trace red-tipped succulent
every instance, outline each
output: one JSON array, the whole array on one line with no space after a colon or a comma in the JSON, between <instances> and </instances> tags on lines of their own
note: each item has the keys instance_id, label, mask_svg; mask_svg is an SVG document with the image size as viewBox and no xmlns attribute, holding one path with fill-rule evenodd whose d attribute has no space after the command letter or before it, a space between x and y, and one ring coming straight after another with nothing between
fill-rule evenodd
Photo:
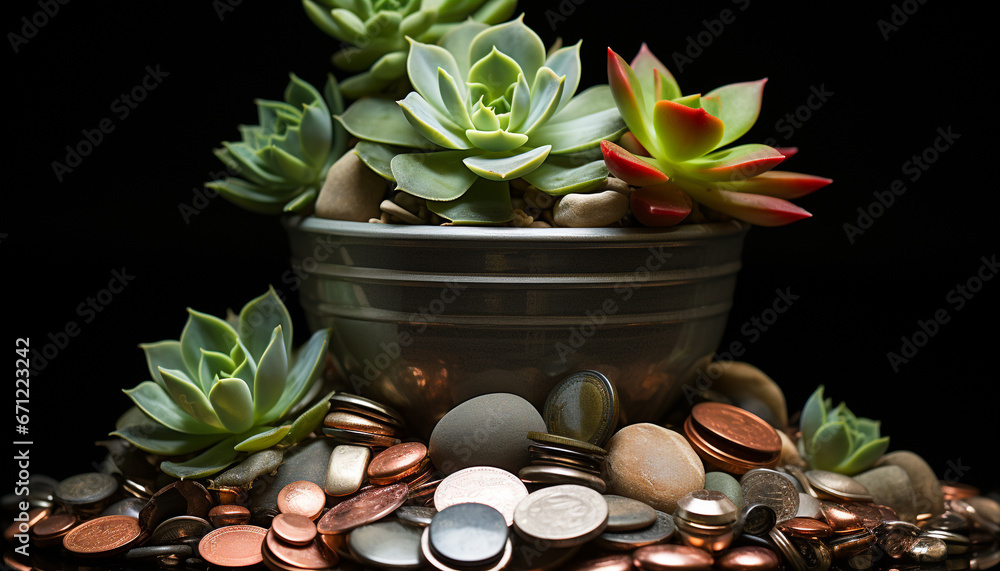
<instances>
[{"instance_id":1,"label":"red-tipped succulent","mask_svg":"<svg viewBox=\"0 0 1000 571\"><path fill-rule=\"evenodd\" d=\"M725 85L705 94L682 96L675 78L644 44L630 66L609 47L608 54L609 83L617 106L629 130L618 143L603 140L601 147L609 172L636 188L631 195L631 208L636 219L647 226L670 226L683 220L691 211L694 201L733 217L761 226L778 226L811 216L808 212L788 201L830 184L831 179L771 169L796 152L794 148L774 148L760 144L728 145L746 133L757 120L765 80Z\"/></svg>"}]
</instances>

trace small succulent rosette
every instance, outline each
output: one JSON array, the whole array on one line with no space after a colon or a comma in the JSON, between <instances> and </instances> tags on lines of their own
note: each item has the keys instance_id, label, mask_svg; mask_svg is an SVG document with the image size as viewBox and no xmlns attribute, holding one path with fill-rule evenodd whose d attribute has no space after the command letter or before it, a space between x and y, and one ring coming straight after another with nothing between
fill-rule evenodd
<instances>
[{"instance_id":1,"label":"small succulent rosette","mask_svg":"<svg viewBox=\"0 0 1000 571\"><path fill-rule=\"evenodd\" d=\"M630 194L631 211L636 219L648 226L668 226L679 223L691 212L694 201L737 219L764 226L783 225L812 215L788 201L810 193L830 183L830 179L772 169L794 153L796 149L778 149L760 144L729 145L746 133L758 119L765 80L725 85L705 94L683 95L672 73L643 45L631 65L608 48L608 77L615 102L629 130L618 144L608 140L600 144L610 173L638 188Z\"/></svg>"},{"instance_id":2,"label":"small succulent rosette","mask_svg":"<svg viewBox=\"0 0 1000 571\"><path fill-rule=\"evenodd\" d=\"M332 163L342 155L346 147L346 139L342 127L333 120L333 115L343 111L343 102L336 80L330 75L322 94L311 85L292 74L284 95L284 101L256 100L259 125L239 127L242 137L240 141L225 142L214 153L236 176L206 183L206 187L216 190L226 199L250 211L265 214L279 214L285 212L306 212L311 209Z\"/></svg>"},{"instance_id":3,"label":"small succulent rosette","mask_svg":"<svg viewBox=\"0 0 1000 571\"><path fill-rule=\"evenodd\" d=\"M821 384L808 400L803 409L800 422L801 436L799 443L799 452L807 462L810 468L841 473L849 476L857 474L870 468L888 450L889 438L880 435L880 421L856 417L843 402L834 409L831 399L823 399L824 388Z\"/></svg>"},{"instance_id":4,"label":"small succulent rosette","mask_svg":"<svg viewBox=\"0 0 1000 571\"><path fill-rule=\"evenodd\" d=\"M434 43L453 28L467 20L488 24L497 24L510 18L516 8L516 0L303 0L303 6L310 20L323 32L342 42L341 49L334 54L332 60L337 69L357 73L343 82L342 87L345 96L352 99L379 93L405 93L410 91L406 67L409 45L407 37L425 43Z\"/></svg>"},{"instance_id":5,"label":"small succulent rosette","mask_svg":"<svg viewBox=\"0 0 1000 571\"><path fill-rule=\"evenodd\" d=\"M329 406L328 396L307 409L307 405L319 395L331 330L318 330L295 355L292 351L292 325L289 313L272 288L267 293L249 302L231 322L189 309L189 317L179 339L142 345L152 378L125 392L136 405L119 419L114 434L145 451L164 456L178 456L204 450L201 454L182 462L163 461L161 470L178 478L198 478L214 474L237 460L242 454L296 443L319 426Z\"/></svg>"},{"instance_id":6,"label":"small succulent rosette","mask_svg":"<svg viewBox=\"0 0 1000 571\"><path fill-rule=\"evenodd\" d=\"M396 189L425 200L430 211L456 224L500 224L513 219L509 181L519 178L551 196L595 190L606 183L608 172L598 147L603 139L618 138L625 130L608 85L596 86L576 94L581 74L579 44L559 49L548 55L540 37L523 23L523 17L494 27L468 20L445 35L437 46L412 40L407 63L408 76L415 90L399 101L382 98L365 98L354 103L339 118L349 133L361 140L354 149L369 168L396 184Z\"/></svg>"}]
</instances>

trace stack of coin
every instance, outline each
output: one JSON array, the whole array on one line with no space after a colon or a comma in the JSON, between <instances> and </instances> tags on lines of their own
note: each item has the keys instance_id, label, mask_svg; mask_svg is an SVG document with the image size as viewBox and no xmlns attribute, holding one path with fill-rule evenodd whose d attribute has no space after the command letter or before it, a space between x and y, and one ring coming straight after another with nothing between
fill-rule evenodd
<instances>
[{"instance_id":1,"label":"stack of coin","mask_svg":"<svg viewBox=\"0 0 1000 571\"><path fill-rule=\"evenodd\" d=\"M782 443L776 430L759 417L745 410L729 404L705 401L694 406L684 424L684 433L695 451L709 468L739 475L756 468L773 468L779 463Z\"/></svg>"},{"instance_id":2,"label":"stack of coin","mask_svg":"<svg viewBox=\"0 0 1000 571\"><path fill-rule=\"evenodd\" d=\"M430 480L434 473L434 468L430 461L427 448L422 442L408 442L395 445L384 450L373 458L369 464L367 470L368 481L372 484L382 486L404 481L411 487L425 483Z\"/></svg>"},{"instance_id":3,"label":"stack of coin","mask_svg":"<svg viewBox=\"0 0 1000 571\"><path fill-rule=\"evenodd\" d=\"M337 443L359 445L374 448L384 448L401 443L400 437L403 431L404 422L400 414L392 409L372 400L348 393L339 392L330 397L331 409L324 419L323 433Z\"/></svg>"},{"instance_id":4,"label":"stack of coin","mask_svg":"<svg viewBox=\"0 0 1000 571\"><path fill-rule=\"evenodd\" d=\"M530 465L520 470L517 475L525 482L531 484L576 484L588 486L601 493L605 492L607 487L601 472L607 451L599 446L579 440L549 433L529 432L527 436L530 442L529 449Z\"/></svg>"},{"instance_id":5,"label":"stack of coin","mask_svg":"<svg viewBox=\"0 0 1000 571\"><path fill-rule=\"evenodd\" d=\"M261 557L265 565L273 571L288 571L302 569L318 570L335 568L340 558L322 542L318 537L316 524L307 517L297 514L282 513L275 517L261 545Z\"/></svg>"}]
</instances>

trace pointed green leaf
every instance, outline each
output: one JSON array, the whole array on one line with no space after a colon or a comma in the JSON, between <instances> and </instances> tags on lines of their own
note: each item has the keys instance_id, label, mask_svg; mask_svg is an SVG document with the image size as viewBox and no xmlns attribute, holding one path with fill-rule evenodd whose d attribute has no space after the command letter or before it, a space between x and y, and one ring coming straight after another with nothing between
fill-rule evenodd
<instances>
[{"instance_id":1,"label":"pointed green leaf","mask_svg":"<svg viewBox=\"0 0 1000 571\"><path fill-rule=\"evenodd\" d=\"M711 153L700 158L689 160L686 165L689 173L693 176L706 181L731 181L748 179L769 170L784 160L784 155L769 146L758 144L746 144Z\"/></svg>"},{"instance_id":2,"label":"pointed green leaf","mask_svg":"<svg viewBox=\"0 0 1000 571\"><path fill-rule=\"evenodd\" d=\"M225 438L225 434L188 434L176 431L155 423L150 422L143 424L134 424L118 428L109 435L120 437L131 443L140 449L149 453L169 456L186 454L206 448Z\"/></svg>"},{"instance_id":3,"label":"pointed green leaf","mask_svg":"<svg viewBox=\"0 0 1000 571\"><path fill-rule=\"evenodd\" d=\"M344 40L349 41L353 38L363 38L368 36L364 21L355 14L349 10L337 8L331 11L330 15L341 34L345 34Z\"/></svg>"},{"instance_id":4,"label":"pointed green leaf","mask_svg":"<svg viewBox=\"0 0 1000 571\"><path fill-rule=\"evenodd\" d=\"M491 27L478 34L473 40L469 48L469 56L474 68L476 62L486 57L495 49L515 61L526 78L533 78L545 62L546 51L540 37L524 24L523 15L513 21ZM516 81L516 73L507 81L508 85Z\"/></svg>"},{"instance_id":5,"label":"pointed green leaf","mask_svg":"<svg viewBox=\"0 0 1000 571\"><path fill-rule=\"evenodd\" d=\"M227 153L227 157L235 163L237 172L239 172L240 177L260 186L268 186L285 183L282 177L275 173L270 171L270 164L264 162L258 155L258 150L244 143L234 142L223 142L222 144Z\"/></svg>"},{"instance_id":6,"label":"pointed green leaf","mask_svg":"<svg viewBox=\"0 0 1000 571\"><path fill-rule=\"evenodd\" d=\"M832 183L832 179L792 172L771 170L748 179L741 181L726 182L720 187L726 190L731 190L739 192L746 192L790 200L806 195Z\"/></svg>"},{"instance_id":7,"label":"pointed green leaf","mask_svg":"<svg viewBox=\"0 0 1000 571\"><path fill-rule=\"evenodd\" d=\"M269 429L249 437L235 445L234 449L241 452L254 452L269 448L277 444L286 437L292 425L286 425Z\"/></svg>"},{"instance_id":8,"label":"pointed green leaf","mask_svg":"<svg viewBox=\"0 0 1000 571\"><path fill-rule=\"evenodd\" d=\"M682 162L699 157L716 148L726 128L721 120L709 114L703 109L695 109L667 100L655 102L653 113L653 124L660 148L667 159L673 162Z\"/></svg>"},{"instance_id":9,"label":"pointed green leaf","mask_svg":"<svg viewBox=\"0 0 1000 571\"><path fill-rule=\"evenodd\" d=\"M834 471L850 476L857 474L872 467L878 459L884 455L888 448L889 442L889 437L883 437L868 443L861 447L852 455L834 469Z\"/></svg>"},{"instance_id":10,"label":"pointed green leaf","mask_svg":"<svg viewBox=\"0 0 1000 571\"><path fill-rule=\"evenodd\" d=\"M571 99L568 104L549 120L549 122L562 122L610 110L618 111L609 85L599 85L588 88Z\"/></svg>"},{"instance_id":11,"label":"pointed green leaf","mask_svg":"<svg viewBox=\"0 0 1000 571\"><path fill-rule=\"evenodd\" d=\"M198 377L203 392L207 393L210 389L216 376L229 377L232 372L237 368L235 364L229 356L230 355L211 351L207 351L203 349L202 356L198 371Z\"/></svg>"},{"instance_id":12,"label":"pointed green leaf","mask_svg":"<svg viewBox=\"0 0 1000 571\"><path fill-rule=\"evenodd\" d=\"M429 10L421 10L408 15L402 19L399 28L399 33L401 37L418 37L434 24L437 18L437 14Z\"/></svg>"},{"instance_id":13,"label":"pointed green leaf","mask_svg":"<svg viewBox=\"0 0 1000 571\"><path fill-rule=\"evenodd\" d=\"M353 150L366 166L380 176L395 183L395 179L391 171L391 159L397 155L408 152L406 148L380 144L367 141L359 141Z\"/></svg>"},{"instance_id":14,"label":"pointed green leaf","mask_svg":"<svg viewBox=\"0 0 1000 571\"><path fill-rule=\"evenodd\" d=\"M880 438L880 423L881 422L866 418L858 418L853 424L853 428L858 431L866 442Z\"/></svg>"},{"instance_id":15,"label":"pointed green leaf","mask_svg":"<svg viewBox=\"0 0 1000 571\"><path fill-rule=\"evenodd\" d=\"M764 85L767 78L756 81L731 84L720 87L708 93L707 96L718 96L721 106L719 117L725 124L725 134L716 147L727 145L736 140L747 132L757 120L761 105Z\"/></svg>"},{"instance_id":16,"label":"pointed green leaf","mask_svg":"<svg viewBox=\"0 0 1000 571\"><path fill-rule=\"evenodd\" d=\"M500 129L501 125L498 117L493 108L484 105L481 97L475 105L471 116L471 120L475 129L486 131L492 131Z\"/></svg>"},{"instance_id":17,"label":"pointed green leaf","mask_svg":"<svg viewBox=\"0 0 1000 571\"><path fill-rule=\"evenodd\" d=\"M218 472L234 462L240 453L233 447L242 439L240 434L223 440L197 456L184 462L177 463L169 461L162 462L160 467L163 472L180 479L194 479L206 477Z\"/></svg>"},{"instance_id":18,"label":"pointed green leaf","mask_svg":"<svg viewBox=\"0 0 1000 571\"><path fill-rule=\"evenodd\" d=\"M544 125L557 111L564 86L564 78L556 76L549 68L541 68L537 74L531 90L531 108L524 122L521 132L530 136L534 130Z\"/></svg>"},{"instance_id":19,"label":"pointed green leaf","mask_svg":"<svg viewBox=\"0 0 1000 571\"><path fill-rule=\"evenodd\" d=\"M310 84L294 74L290 74L290 80L289 84L286 88L284 95L285 102L296 110L300 110L307 105L312 105L314 106L323 104L322 97L318 90Z\"/></svg>"},{"instance_id":20,"label":"pointed green leaf","mask_svg":"<svg viewBox=\"0 0 1000 571\"><path fill-rule=\"evenodd\" d=\"M804 405L801 415L800 426L803 440L807 442L811 441L820 427L827 422L826 408L824 405L823 396L824 386L820 385L812 394Z\"/></svg>"},{"instance_id":21,"label":"pointed green leaf","mask_svg":"<svg viewBox=\"0 0 1000 571\"><path fill-rule=\"evenodd\" d=\"M429 104L417 92L410 92L404 99L398 102L408 123L428 141L436 145L450 149L469 149L471 145L465 136L464 131L448 118L444 117Z\"/></svg>"},{"instance_id":22,"label":"pointed green leaf","mask_svg":"<svg viewBox=\"0 0 1000 571\"><path fill-rule=\"evenodd\" d=\"M342 81L340 85L341 91L346 98L354 100L360 100L374 94L379 94L385 92L396 80L388 80L377 78L369 71L364 71Z\"/></svg>"},{"instance_id":23,"label":"pointed green leaf","mask_svg":"<svg viewBox=\"0 0 1000 571\"><path fill-rule=\"evenodd\" d=\"M256 374L256 362L251 355L241 340L238 341L230 355L233 362L237 364L237 368L229 376L243 380L252 391L254 382Z\"/></svg>"},{"instance_id":24,"label":"pointed green leaf","mask_svg":"<svg viewBox=\"0 0 1000 571\"><path fill-rule=\"evenodd\" d=\"M308 210L310 210L318 194L317 189L314 187L306 190L290 201L286 203L282 209L282 213L303 213Z\"/></svg>"},{"instance_id":25,"label":"pointed green leaf","mask_svg":"<svg viewBox=\"0 0 1000 571\"><path fill-rule=\"evenodd\" d=\"M469 20L450 30L450 31L441 38L439 45L453 55L459 70L455 77L464 79L468 77L469 71L474 60L470 61L470 48L473 41L480 33L490 27L485 24Z\"/></svg>"},{"instance_id":26,"label":"pointed green leaf","mask_svg":"<svg viewBox=\"0 0 1000 571\"><path fill-rule=\"evenodd\" d=\"M851 453L852 443L846 424L839 422L828 422L819 428L812 440L806 443L807 460L812 468L823 470L834 470Z\"/></svg>"},{"instance_id":27,"label":"pointed green leaf","mask_svg":"<svg viewBox=\"0 0 1000 571\"><path fill-rule=\"evenodd\" d=\"M288 356L282 333L282 326L278 325L274 330L271 341L261 358L258 364L253 386L253 404L255 420L259 421L278 402L286 385L288 373Z\"/></svg>"},{"instance_id":28,"label":"pointed green leaf","mask_svg":"<svg viewBox=\"0 0 1000 571\"><path fill-rule=\"evenodd\" d=\"M608 71L609 85L618 110L630 130L644 147L652 153L657 153L658 149L654 135L652 131L651 104L647 107L646 98L641 85L635 73L621 57L609 48L608 53Z\"/></svg>"},{"instance_id":29,"label":"pointed green leaf","mask_svg":"<svg viewBox=\"0 0 1000 571\"><path fill-rule=\"evenodd\" d=\"M633 60L631 66L641 85L642 91L650 96L656 95L656 100L681 98L681 91L676 80L662 62L649 50L647 45L643 42L639 51Z\"/></svg>"},{"instance_id":30,"label":"pointed green leaf","mask_svg":"<svg viewBox=\"0 0 1000 571\"><path fill-rule=\"evenodd\" d=\"M397 103L393 100L382 98L371 97L357 100L341 115L337 118L350 134L362 140L414 148L429 148L431 144L411 126Z\"/></svg>"},{"instance_id":31,"label":"pointed green leaf","mask_svg":"<svg viewBox=\"0 0 1000 571\"><path fill-rule=\"evenodd\" d=\"M316 175L312 169L300 159L275 145L271 145L258 151L261 158L267 162L272 170L281 175L286 179L301 184L314 181Z\"/></svg>"},{"instance_id":32,"label":"pointed green leaf","mask_svg":"<svg viewBox=\"0 0 1000 571\"><path fill-rule=\"evenodd\" d=\"M602 139L614 140L620 137L626 128L617 109L613 108L604 111L560 122L550 121L544 126L534 131L531 136L531 145L551 145L553 154L570 153L597 147Z\"/></svg>"},{"instance_id":33,"label":"pointed green leaf","mask_svg":"<svg viewBox=\"0 0 1000 571\"><path fill-rule=\"evenodd\" d=\"M229 324L219 318L193 310L188 308L189 317L182 332L180 339L180 345L182 357L188 371L198 371L201 359L201 350L208 350L228 354L236 340L237 334Z\"/></svg>"},{"instance_id":34,"label":"pointed green leaf","mask_svg":"<svg viewBox=\"0 0 1000 571\"><path fill-rule=\"evenodd\" d=\"M395 81L406 74L406 69L407 53L404 51L395 51L387 54L377 60L370 68L369 72L375 79L391 82Z\"/></svg>"},{"instance_id":35,"label":"pointed green leaf","mask_svg":"<svg viewBox=\"0 0 1000 571\"><path fill-rule=\"evenodd\" d=\"M398 155L391 160L391 168L397 183L397 188L417 197L435 201L452 200L464 194L478 177L460 162L470 154L462 151L442 151L432 153L411 153Z\"/></svg>"},{"instance_id":36,"label":"pointed green leaf","mask_svg":"<svg viewBox=\"0 0 1000 571\"><path fill-rule=\"evenodd\" d=\"M160 372L172 401L183 411L203 423L219 428L225 428L217 416L204 392L182 371L160 368Z\"/></svg>"},{"instance_id":37,"label":"pointed green leaf","mask_svg":"<svg viewBox=\"0 0 1000 571\"><path fill-rule=\"evenodd\" d=\"M484 86L488 95L487 99L491 101L503 95L511 85L516 83L522 70L514 59L495 48L486 55L480 59L474 61L468 77L468 83L477 84Z\"/></svg>"},{"instance_id":38,"label":"pointed green leaf","mask_svg":"<svg viewBox=\"0 0 1000 571\"><path fill-rule=\"evenodd\" d=\"M450 108L443 101L439 80L439 69L453 78L463 78L452 54L442 47L410 40L410 48L406 66L407 72L414 89L432 106L443 113ZM456 85L461 101L465 101L467 93L464 82ZM450 117L456 116L451 112Z\"/></svg>"},{"instance_id":39,"label":"pointed green leaf","mask_svg":"<svg viewBox=\"0 0 1000 571\"><path fill-rule=\"evenodd\" d=\"M445 113L460 127L470 128L473 126L466 103L467 94L467 90L463 90L451 75L443 69L439 67L438 72L438 86L440 95ZM460 85L464 86L464 82Z\"/></svg>"},{"instance_id":40,"label":"pointed green leaf","mask_svg":"<svg viewBox=\"0 0 1000 571\"><path fill-rule=\"evenodd\" d=\"M673 100L673 102L689 107L693 109L698 109L702 108L701 94L691 94L691 95L679 97Z\"/></svg>"},{"instance_id":41,"label":"pointed green leaf","mask_svg":"<svg viewBox=\"0 0 1000 571\"><path fill-rule=\"evenodd\" d=\"M331 329L323 329L314 333L303 347L299 349L288 375L287 385L279 401L265 417L262 423L270 423L283 417L304 398L317 379L321 377L326 361Z\"/></svg>"},{"instance_id":42,"label":"pointed green leaf","mask_svg":"<svg viewBox=\"0 0 1000 571\"><path fill-rule=\"evenodd\" d=\"M310 105L306 105L303 110L303 116L300 125L301 154L308 162L312 169L319 169L325 162L332 147L333 135L333 120L326 108Z\"/></svg>"},{"instance_id":43,"label":"pointed green leaf","mask_svg":"<svg viewBox=\"0 0 1000 571\"><path fill-rule=\"evenodd\" d=\"M508 20L513 13L516 7L516 0L487 0L470 16L473 20L490 24L496 24Z\"/></svg>"},{"instance_id":44,"label":"pointed green leaf","mask_svg":"<svg viewBox=\"0 0 1000 571\"><path fill-rule=\"evenodd\" d=\"M294 186L279 192L273 192L280 189L274 187L268 189L234 178L227 178L221 181L216 181L205 184L206 188L210 188L216 191L227 200L252 212L271 215L280 214L285 203L299 194L301 187Z\"/></svg>"},{"instance_id":45,"label":"pointed green leaf","mask_svg":"<svg viewBox=\"0 0 1000 571\"><path fill-rule=\"evenodd\" d=\"M180 342L175 340L165 340L159 342L148 344L140 344L140 347L144 352L151 377L155 382L165 389L166 387L159 373L158 367L163 367L169 369L186 369L181 352Z\"/></svg>"},{"instance_id":46,"label":"pointed green leaf","mask_svg":"<svg viewBox=\"0 0 1000 571\"><path fill-rule=\"evenodd\" d=\"M529 114L531 106L531 91L523 74L518 77L512 96L507 130L514 132L520 132Z\"/></svg>"},{"instance_id":47,"label":"pointed green leaf","mask_svg":"<svg viewBox=\"0 0 1000 571\"><path fill-rule=\"evenodd\" d=\"M486 155L467 157L463 162L471 171L486 179L497 181L515 179L533 171L546 159L550 150L550 146L544 146L511 156L493 157Z\"/></svg>"},{"instance_id":48,"label":"pointed green leaf","mask_svg":"<svg viewBox=\"0 0 1000 571\"><path fill-rule=\"evenodd\" d=\"M250 429L254 423L254 408L253 399L248 386L240 379L231 378L227 379L219 379L212 388L208 397L211 404L223 426L231 433L240 433Z\"/></svg>"},{"instance_id":49,"label":"pointed green leaf","mask_svg":"<svg viewBox=\"0 0 1000 571\"><path fill-rule=\"evenodd\" d=\"M558 196L574 192L588 192L603 187L606 182L609 173L604 161L600 155L595 156L591 153L584 152L564 155L550 155L544 163L530 173L525 175L524 180L533 186L549 194Z\"/></svg>"},{"instance_id":50,"label":"pointed green leaf","mask_svg":"<svg viewBox=\"0 0 1000 571\"><path fill-rule=\"evenodd\" d=\"M290 430L281 442L282 445L293 445L305 438L321 425L331 405L330 400L335 391L331 391L313 406L299 416L295 420L290 426Z\"/></svg>"},{"instance_id":51,"label":"pointed green leaf","mask_svg":"<svg viewBox=\"0 0 1000 571\"><path fill-rule=\"evenodd\" d=\"M182 409L161 386L151 381L144 381L135 387L124 391L140 410L160 424L177 432L195 434L209 434L222 432L225 430L220 426L213 426L201 421Z\"/></svg>"},{"instance_id":52,"label":"pointed green leaf","mask_svg":"<svg viewBox=\"0 0 1000 571\"><path fill-rule=\"evenodd\" d=\"M513 219L513 211L510 200L508 182L499 182L477 177L474 183L467 192L457 199L445 202L428 202L427 206L433 212L444 218L451 220L454 224L492 224L503 223Z\"/></svg>"},{"instance_id":53,"label":"pointed green leaf","mask_svg":"<svg viewBox=\"0 0 1000 571\"><path fill-rule=\"evenodd\" d=\"M274 288L269 286L268 291L245 304L239 315L239 337L243 342L255 363L259 363L264 351L272 342L272 336L276 327L281 327L285 348L292 348L293 332L292 320L289 312Z\"/></svg>"},{"instance_id":54,"label":"pointed green leaf","mask_svg":"<svg viewBox=\"0 0 1000 571\"><path fill-rule=\"evenodd\" d=\"M494 131L484 131L473 129L469 129L464 133L468 139L475 147L491 153L504 153L519 148L528 142L528 136L520 133L513 133L498 129Z\"/></svg>"},{"instance_id":55,"label":"pointed green leaf","mask_svg":"<svg viewBox=\"0 0 1000 571\"><path fill-rule=\"evenodd\" d=\"M580 58L580 48L583 41L579 41L572 46L561 48L548 57L543 66L552 70L556 75L565 77L563 92L557 110L562 110L573 97L579 85L582 72Z\"/></svg>"}]
</instances>

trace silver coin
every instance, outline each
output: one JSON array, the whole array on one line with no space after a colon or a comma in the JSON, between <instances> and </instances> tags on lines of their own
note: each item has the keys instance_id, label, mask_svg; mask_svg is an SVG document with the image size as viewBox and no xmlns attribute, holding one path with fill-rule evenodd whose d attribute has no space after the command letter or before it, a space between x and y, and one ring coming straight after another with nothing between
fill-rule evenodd
<instances>
[{"instance_id":1,"label":"silver coin","mask_svg":"<svg viewBox=\"0 0 1000 571\"><path fill-rule=\"evenodd\" d=\"M555 484L576 484L590 487L602 494L607 490L606 482L600 477L584 471L565 466L541 465L532 465L523 468L518 472L518 476L522 481L530 483Z\"/></svg>"},{"instance_id":2,"label":"silver coin","mask_svg":"<svg viewBox=\"0 0 1000 571\"><path fill-rule=\"evenodd\" d=\"M769 536L775 545L783 555L785 560L794 571L809 571L805 560L800 553L788 538L778 528L774 528L769 531Z\"/></svg>"},{"instance_id":3,"label":"silver coin","mask_svg":"<svg viewBox=\"0 0 1000 571\"><path fill-rule=\"evenodd\" d=\"M102 516L111 515L125 515L137 518L142 509L146 504L146 500L134 497L130 497L117 501L106 508L101 514Z\"/></svg>"},{"instance_id":4,"label":"silver coin","mask_svg":"<svg viewBox=\"0 0 1000 571\"><path fill-rule=\"evenodd\" d=\"M177 516L168 519L159 524L153 532L148 543L152 545L179 543L189 537L201 537L214 528L206 519L192 516Z\"/></svg>"},{"instance_id":5,"label":"silver coin","mask_svg":"<svg viewBox=\"0 0 1000 571\"><path fill-rule=\"evenodd\" d=\"M396 521L380 521L353 529L347 537L348 550L363 564L390 569L416 569L426 565L422 555L421 542L422 528L406 525Z\"/></svg>"},{"instance_id":6,"label":"silver coin","mask_svg":"<svg viewBox=\"0 0 1000 571\"><path fill-rule=\"evenodd\" d=\"M803 517L815 519L823 519L821 516L821 505L819 500L809 494L799 492L799 507L796 513L795 517Z\"/></svg>"},{"instance_id":7,"label":"silver coin","mask_svg":"<svg viewBox=\"0 0 1000 571\"><path fill-rule=\"evenodd\" d=\"M404 523L421 527L425 527L431 523L433 517L438 511L432 507L404 505L398 508L391 514Z\"/></svg>"},{"instance_id":8,"label":"silver coin","mask_svg":"<svg viewBox=\"0 0 1000 571\"><path fill-rule=\"evenodd\" d=\"M656 521L650 526L646 528L624 532L613 532L605 531L595 541L597 545L609 549L622 551L635 549L644 546L668 542L675 533L675 528L673 517L669 514L656 509Z\"/></svg>"},{"instance_id":9,"label":"silver coin","mask_svg":"<svg viewBox=\"0 0 1000 571\"><path fill-rule=\"evenodd\" d=\"M94 472L76 475L61 481L56 487L53 493L55 500L63 504L76 506L97 503L109 498L118 490L118 483L115 478L107 474Z\"/></svg>"},{"instance_id":10,"label":"silver coin","mask_svg":"<svg viewBox=\"0 0 1000 571\"><path fill-rule=\"evenodd\" d=\"M527 539L536 539L548 541L554 547L569 547L582 544L598 536L607 528L608 510L607 502L601 494L591 488L574 484L564 484L541 489L530 494L518 504L514 512L514 525L517 532Z\"/></svg>"},{"instance_id":11,"label":"silver coin","mask_svg":"<svg viewBox=\"0 0 1000 571\"><path fill-rule=\"evenodd\" d=\"M704 525L723 525L733 523L737 518L738 509L729 497L721 492L713 490L701 489L690 492L678 500L675 515L692 523Z\"/></svg>"},{"instance_id":12,"label":"silver coin","mask_svg":"<svg viewBox=\"0 0 1000 571\"><path fill-rule=\"evenodd\" d=\"M604 495L609 511L607 531L616 532L630 531L649 527L655 523L657 518L656 511L649 505L641 501L617 495Z\"/></svg>"},{"instance_id":13,"label":"silver coin","mask_svg":"<svg viewBox=\"0 0 1000 571\"><path fill-rule=\"evenodd\" d=\"M867 488L849 476L833 472L818 470L808 470L805 474L813 488L818 492L843 500L865 502L873 502L873 497Z\"/></svg>"},{"instance_id":14,"label":"silver coin","mask_svg":"<svg viewBox=\"0 0 1000 571\"><path fill-rule=\"evenodd\" d=\"M747 504L762 504L770 507L775 510L778 522L793 518L799 509L799 494L795 487L784 474L771 469L754 469L745 473L740 480L740 485Z\"/></svg>"}]
</instances>

